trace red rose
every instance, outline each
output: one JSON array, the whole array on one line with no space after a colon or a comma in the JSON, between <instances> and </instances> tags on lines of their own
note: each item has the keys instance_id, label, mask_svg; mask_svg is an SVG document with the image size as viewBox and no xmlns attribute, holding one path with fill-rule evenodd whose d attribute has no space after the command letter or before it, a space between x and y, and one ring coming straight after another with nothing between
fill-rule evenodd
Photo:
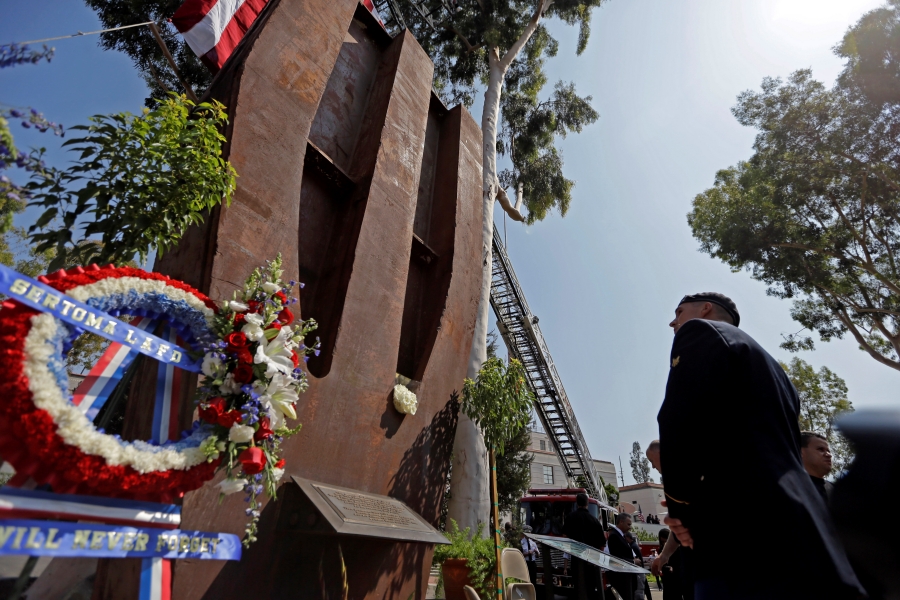
<instances>
[{"instance_id":1,"label":"red rose","mask_svg":"<svg viewBox=\"0 0 900 600\"><path fill-rule=\"evenodd\" d=\"M264 469L266 462L266 458L262 449L258 447L248 447L238 456L238 460L242 463L244 473L248 475L253 475L259 473Z\"/></svg>"},{"instance_id":2,"label":"red rose","mask_svg":"<svg viewBox=\"0 0 900 600\"><path fill-rule=\"evenodd\" d=\"M246 362L240 362L232 373L235 381L242 384L250 383L253 379L254 375L251 365Z\"/></svg>"},{"instance_id":3,"label":"red rose","mask_svg":"<svg viewBox=\"0 0 900 600\"><path fill-rule=\"evenodd\" d=\"M281 329L283 325L277 320L276 320L266 327L266 329L274 329L279 330Z\"/></svg>"},{"instance_id":4,"label":"red rose","mask_svg":"<svg viewBox=\"0 0 900 600\"><path fill-rule=\"evenodd\" d=\"M228 350L233 352L240 348L243 348L247 346L248 342L247 338L245 334L241 332L233 332L226 337L225 340L228 344Z\"/></svg>"},{"instance_id":5,"label":"red rose","mask_svg":"<svg viewBox=\"0 0 900 600\"><path fill-rule=\"evenodd\" d=\"M284 308L278 315L277 319L284 325L287 325L293 322L294 316L292 312L288 309Z\"/></svg>"},{"instance_id":6,"label":"red rose","mask_svg":"<svg viewBox=\"0 0 900 600\"><path fill-rule=\"evenodd\" d=\"M253 357L248 348L244 347L245 348L237 348L235 351L235 355L238 360L239 364L244 364L251 365L253 361Z\"/></svg>"},{"instance_id":7,"label":"red rose","mask_svg":"<svg viewBox=\"0 0 900 600\"><path fill-rule=\"evenodd\" d=\"M292 351L291 355L291 359L293 363L295 368L299 367L299 358L296 352Z\"/></svg>"},{"instance_id":8,"label":"red rose","mask_svg":"<svg viewBox=\"0 0 900 600\"><path fill-rule=\"evenodd\" d=\"M285 464L285 459L281 459L275 463L275 468L283 468Z\"/></svg>"},{"instance_id":9,"label":"red rose","mask_svg":"<svg viewBox=\"0 0 900 600\"><path fill-rule=\"evenodd\" d=\"M258 312L258 310L260 305L261 304L257 301L252 300L248 302L249 312L254 313Z\"/></svg>"},{"instance_id":10,"label":"red rose","mask_svg":"<svg viewBox=\"0 0 900 600\"><path fill-rule=\"evenodd\" d=\"M199 412L200 418L211 423L216 423L225 410L225 400L221 397L214 397L207 402L208 406L207 408L201 408Z\"/></svg>"},{"instance_id":11,"label":"red rose","mask_svg":"<svg viewBox=\"0 0 900 600\"><path fill-rule=\"evenodd\" d=\"M229 429L236 423L240 423L242 419L240 411L236 410L232 410L227 412L220 415L217 420L217 424L221 426Z\"/></svg>"},{"instance_id":12,"label":"red rose","mask_svg":"<svg viewBox=\"0 0 900 600\"><path fill-rule=\"evenodd\" d=\"M287 298L283 291L279 291L274 294L274 297L279 299L283 305L287 303Z\"/></svg>"},{"instance_id":13,"label":"red rose","mask_svg":"<svg viewBox=\"0 0 900 600\"><path fill-rule=\"evenodd\" d=\"M235 313L233 322L235 327L237 327L245 323L245 315L242 313Z\"/></svg>"},{"instance_id":14,"label":"red rose","mask_svg":"<svg viewBox=\"0 0 900 600\"><path fill-rule=\"evenodd\" d=\"M260 420L259 424L259 428L254 435L254 439L258 442L268 438L272 436L274 432L270 429L270 419L267 417L265 417Z\"/></svg>"}]
</instances>

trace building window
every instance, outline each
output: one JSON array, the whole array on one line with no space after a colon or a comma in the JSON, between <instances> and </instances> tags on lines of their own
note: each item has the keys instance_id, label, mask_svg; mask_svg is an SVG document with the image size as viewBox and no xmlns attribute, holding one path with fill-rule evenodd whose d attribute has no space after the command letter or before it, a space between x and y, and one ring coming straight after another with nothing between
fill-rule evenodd
<instances>
[{"instance_id":1,"label":"building window","mask_svg":"<svg viewBox=\"0 0 900 600\"><path fill-rule=\"evenodd\" d=\"M545 451L546 449L546 441L544 440L539 440L540 450Z\"/></svg>"},{"instance_id":2,"label":"building window","mask_svg":"<svg viewBox=\"0 0 900 600\"><path fill-rule=\"evenodd\" d=\"M543 466L543 476L544 484L553 484L553 466Z\"/></svg>"}]
</instances>

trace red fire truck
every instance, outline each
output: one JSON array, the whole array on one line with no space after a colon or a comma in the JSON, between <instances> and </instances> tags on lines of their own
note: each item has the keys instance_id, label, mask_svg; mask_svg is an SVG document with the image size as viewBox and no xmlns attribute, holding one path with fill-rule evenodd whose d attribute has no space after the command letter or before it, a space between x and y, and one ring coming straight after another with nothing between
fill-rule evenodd
<instances>
[{"instance_id":1,"label":"red fire truck","mask_svg":"<svg viewBox=\"0 0 900 600\"><path fill-rule=\"evenodd\" d=\"M556 489L529 489L527 494L519 500L519 524L530 526L533 533L551 536L565 537L564 528L566 517L576 509L576 494L588 492L582 488L558 488ZM553 549L551 553L553 569L553 583L557 593L569 596L574 592L569 561L563 553ZM593 498L589 498L588 511L600 520L606 530L613 519L615 509ZM542 561L537 563L537 580L534 584L543 588L544 576Z\"/></svg>"}]
</instances>

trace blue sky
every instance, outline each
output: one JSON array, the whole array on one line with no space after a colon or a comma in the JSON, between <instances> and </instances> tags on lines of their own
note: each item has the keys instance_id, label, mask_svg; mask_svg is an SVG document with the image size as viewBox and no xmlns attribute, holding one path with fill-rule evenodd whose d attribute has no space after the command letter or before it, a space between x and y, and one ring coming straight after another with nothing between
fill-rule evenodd
<instances>
[{"instance_id":1,"label":"blue sky","mask_svg":"<svg viewBox=\"0 0 900 600\"><path fill-rule=\"evenodd\" d=\"M830 84L843 65L830 51L850 24L882 2L872 0L612 0L595 12L590 44L583 56L575 57L575 29L552 26L560 42L559 56L548 63L549 78L575 82L580 93L592 95L601 119L582 133L561 141L568 176L577 182L570 211L564 219L555 214L530 228L507 221L508 249L532 310L540 317L540 324L594 457L626 464L626 483L632 482L626 458L635 439L644 446L657 435L655 417L663 396L672 336L668 326L678 299L686 293L715 290L733 297L742 313L742 326L776 357L787 361L793 356L777 348L783 334L800 329L789 316L790 303L766 296L764 285L700 253L684 218L695 195L712 185L715 172L751 155L754 131L740 126L729 112L739 92L758 88L763 76L785 76L799 68L812 68L815 77ZM84 122L90 114L140 110L147 92L127 56L101 50L95 36L52 42L58 52L52 63L0 70L0 103L36 107L50 119L68 126ZM849 339L823 344L799 355L817 368L826 365L846 380L856 408L895 404L900 373L874 362ZM6 7L0 25L0 43L41 38L101 28L94 14L77 1L35 0ZM19 146L47 146L56 165L67 158L56 149L59 139L17 130ZM740 422L722 425L740 431ZM480 104L472 112L480 121ZM29 212L19 222L27 225Z\"/></svg>"}]
</instances>

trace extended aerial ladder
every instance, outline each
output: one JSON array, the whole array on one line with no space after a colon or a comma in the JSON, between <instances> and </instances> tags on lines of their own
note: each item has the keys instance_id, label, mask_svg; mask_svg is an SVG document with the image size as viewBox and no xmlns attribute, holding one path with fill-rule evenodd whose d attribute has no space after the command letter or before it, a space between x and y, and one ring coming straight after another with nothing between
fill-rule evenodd
<instances>
[{"instance_id":1,"label":"extended aerial ladder","mask_svg":"<svg viewBox=\"0 0 900 600\"><path fill-rule=\"evenodd\" d=\"M569 480L580 487L585 487L592 497L607 503L606 493L597 474L589 451L545 341L538 325L538 319L530 310L509 258L496 229L493 234L492 271L490 302L497 320L497 327L511 358L516 358L523 364L529 385L536 398L536 412L557 454Z\"/></svg>"}]
</instances>

